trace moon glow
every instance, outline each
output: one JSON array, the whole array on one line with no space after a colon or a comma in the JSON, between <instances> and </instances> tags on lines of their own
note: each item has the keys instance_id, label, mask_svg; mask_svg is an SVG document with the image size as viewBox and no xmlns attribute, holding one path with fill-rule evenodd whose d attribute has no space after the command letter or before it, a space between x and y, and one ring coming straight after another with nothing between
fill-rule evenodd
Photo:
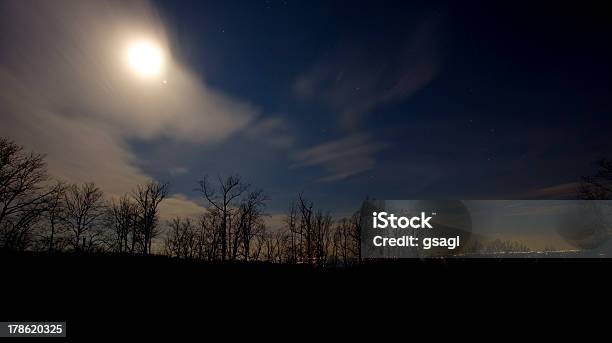
<instances>
[{"instance_id":1,"label":"moon glow","mask_svg":"<svg viewBox=\"0 0 612 343\"><path fill-rule=\"evenodd\" d=\"M163 54L161 49L155 44L151 42L137 42L129 47L128 52L128 60L130 68L139 75L146 77L149 77L157 75L161 73L163 65Z\"/></svg>"}]
</instances>

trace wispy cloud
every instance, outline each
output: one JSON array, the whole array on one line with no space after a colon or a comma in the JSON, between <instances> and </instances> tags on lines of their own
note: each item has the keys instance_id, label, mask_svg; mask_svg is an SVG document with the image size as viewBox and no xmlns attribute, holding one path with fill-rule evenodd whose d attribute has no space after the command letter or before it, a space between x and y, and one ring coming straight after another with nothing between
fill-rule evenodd
<instances>
[{"instance_id":1,"label":"wispy cloud","mask_svg":"<svg viewBox=\"0 0 612 343\"><path fill-rule=\"evenodd\" d=\"M169 173L172 175L180 175L185 174L189 172L189 169L186 167L181 166L177 166L169 169Z\"/></svg>"},{"instance_id":2,"label":"wispy cloud","mask_svg":"<svg viewBox=\"0 0 612 343\"><path fill-rule=\"evenodd\" d=\"M360 125L365 116L379 106L406 99L429 84L439 72L440 54L437 47L436 22L428 18L402 40L386 48L395 50L397 54L378 54L376 42L368 43L337 52L334 57L319 62L308 72L298 77L294 85L294 90L297 96L305 100L312 100L322 102L330 106L339 116L340 124L347 129L354 129Z\"/></svg>"},{"instance_id":3,"label":"wispy cloud","mask_svg":"<svg viewBox=\"0 0 612 343\"><path fill-rule=\"evenodd\" d=\"M276 116L278 117L273 117L263 118L254 123L244 131L246 136L255 139L260 140L274 148L285 149L293 148L295 142L294 137L291 133L287 124L283 118Z\"/></svg>"},{"instance_id":4,"label":"wispy cloud","mask_svg":"<svg viewBox=\"0 0 612 343\"><path fill-rule=\"evenodd\" d=\"M437 75L440 69L440 54L437 44L436 21L429 17L401 39L383 48L396 51L396 54L379 54L376 49L382 49L378 42L360 42L355 46L337 51L332 57L319 61L306 73L298 77L294 84L293 90L297 97L304 101L316 102L325 104L335 113L341 130L346 136L337 140L323 143L306 149L297 154L295 167L322 165L328 173L321 181L331 181L344 179L371 169L376 163L375 154L384 148L385 144L373 141L371 136L361 134L365 118L384 105L405 100L428 85Z\"/></svg>"},{"instance_id":5,"label":"wispy cloud","mask_svg":"<svg viewBox=\"0 0 612 343\"><path fill-rule=\"evenodd\" d=\"M371 142L368 136L364 134L355 134L344 138L323 143L302 151L296 154L293 167L323 166L328 174L320 179L320 181L330 181L341 180L366 171L375 167L376 163L373 155L381 150L385 147L385 143Z\"/></svg>"}]
</instances>

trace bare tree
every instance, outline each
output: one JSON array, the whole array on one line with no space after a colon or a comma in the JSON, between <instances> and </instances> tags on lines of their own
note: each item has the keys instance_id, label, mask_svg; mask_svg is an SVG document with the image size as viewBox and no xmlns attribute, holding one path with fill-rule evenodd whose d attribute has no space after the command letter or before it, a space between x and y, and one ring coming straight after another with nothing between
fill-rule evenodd
<instances>
[{"instance_id":1,"label":"bare tree","mask_svg":"<svg viewBox=\"0 0 612 343\"><path fill-rule=\"evenodd\" d=\"M334 229L333 240L333 251L332 256L335 265L341 260L346 266L348 258L348 235L350 225L347 219L343 217L336 225Z\"/></svg>"},{"instance_id":2,"label":"bare tree","mask_svg":"<svg viewBox=\"0 0 612 343\"><path fill-rule=\"evenodd\" d=\"M151 253L152 240L159 234L158 227L158 206L166 197L168 193L168 185L164 183L160 183L156 181L151 181L143 185L139 185L133 193L133 196L136 203L137 215L137 223L141 237L140 241L141 247L141 251L145 256Z\"/></svg>"},{"instance_id":3,"label":"bare tree","mask_svg":"<svg viewBox=\"0 0 612 343\"><path fill-rule=\"evenodd\" d=\"M270 236L268 234L266 229L264 225L260 225L254 232L253 239L254 237L254 243L253 247L249 250L251 260L258 261L260 260L261 253L262 253L268 244Z\"/></svg>"},{"instance_id":4,"label":"bare tree","mask_svg":"<svg viewBox=\"0 0 612 343\"><path fill-rule=\"evenodd\" d=\"M362 211L358 211L353 214L351 221L351 225L350 236L351 236L355 251L354 252L356 256L358 264L362 264L362 235L361 237L363 227L362 226L362 217L361 215Z\"/></svg>"},{"instance_id":5,"label":"bare tree","mask_svg":"<svg viewBox=\"0 0 612 343\"><path fill-rule=\"evenodd\" d=\"M299 252L301 249L300 243L301 237L301 227L298 223L298 211L295 202L292 202L288 213L285 219L286 228L289 233L287 255L287 262L293 264L298 262L299 256Z\"/></svg>"},{"instance_id":6,"label":"bare tree","mask_svg":"<svg viewBox=\"0 0 612 343\"><path fill-rule=\"evenodd\" d=\"M241 242L244 260L248 260L250 252L250 244L256 230L262 226L263 226L263 211L267 198L261 190L257 190L248 193L246 197L242 202L239 209L238 231L236 233L236 237L238 237ZM235 251L237 250L238 240L235 244ZM234 258L236 256L234 252Z\"/></svg>"},{"instance_id":7,"label":"bare tree","mask_svg":"<svg viewBox=\"0 0 612 343\"><path fill-rule=\"evenodd\" d=\"M264 242L265 246L265 261L269 262L273 262L275 260L276 248L276 242L272 233L266 230L267 231L262 234L265 236Z\"/></svg>"},{"instance_id":8,"label":"bare tree","mask_svg":"<svg viewBox=\"0 0 612 343\"><path fill-rule=\"evenodd\" d=\"M46 210L43 214L46 220L43 224L44 225L42 238L49 252L56 250L57 243L61 236L66 213L65 199L66 191L68 186L65 183L58 181L51 187L50 192L47 198L47 203Z\"/></svg>"},{"instance_id":9,"label":"bare tree","mask_svg":"<svg viewBox=\"0 0 612 343\"><path fill-rule=\"evenodd\" d=\"M80 186L74 184L68 187L64 195L65 213L63 220L71 236L70 242L74 251L89 250L96 244L100 235L99 226L105 213L105 206L103 198L103 192L93 183L86 183Z\"/></svg>"},{"instance_id":10,"label":"bare tree","mask_svg":"<svg viewBox=\"0 0 612 343\"><path fill-rule=\"evenodd\" d=\"M324 214L320 209L315 216L312 225L312 230L311 234L312 244L313 247L311 260L318 265L326 265L329 252L332 242L332 227L333 221L330 214Z\"/></svg>"},{"instance_id":11,"label":"bare tree","mask_svg":"<svg viewBox=\"0 0 612 343\"><path fill-rule=\"evenodd\" d=\"M301 192L298 197L298 201L299 211L301 215L299 227L300 249L302 250L305 244L305 252L300 251L302 256L301 258L304 262L304 260L308 263L313 263L313 255L312 240L313 227L312 223L313 211L313 203L305 200Z\"/></svg>"},{"instance_id":12,"label":"bare tree","mask_svg":"<svg viewBox=\"0 0 612 343\"><path fill-rule=\"evenodd\" d=\"M584 177L579 188L579 194L582 199L591 200L608 200L612 199L612 159L603 159L599 161L599 170L595 176L588 177Z\"/></svg>"},{"instance_id":13,"label":"bare tree","mask_svg":"<svg viewBox=\"0 0 612 343\"><path fill-rule=\"evenodd\" d=\"M44 187L44 183L48 178L47 171L43 155L24 152L22 147L7 139L0 137L0 238L2 247L23 250L30 244L33 225L40 219L41 214L45 211L50 190Z\"/></svg>"},{"instance_id":14,"label":"bare tree","mask_svg":"<svg viewBox=\"0 0 612 343\"><path fill-rule=\"evenodd\" d=\"M359 261L361 240L360 239L360 221L359 211L350 218L344 218L338 221L337 225L335 227L333 237L333 252L334 262L338 262L341 261L344 266L348 266L351 261L355 260Z\"/></svg>"},{"instance_id":15,"label":"bare tree","mask_svg":"<svg viewBox=\"0 0 612 343\"><path fill-rule=\"evenodd\" d=\"M108 224L113 230L113 236L111 240L111 246L115 252L122 253L129 252L133 253L134 246L138 235L138 215L137 206L135 202L127 196L122 196L117 202L112 201L108 209ZM130 242L130 234L131 236L131 245Z\"/></svg>"},{"instance_id":16,"label":"bare tree","mask_svg":"<svg viewBox=\"0 0 612 343\"><path fill-rule=\"evenodd\" d=\"M289 236L285 230L281 229L273 233L272 240L274 241L273 246L274 250L271 255L271 262L283 263L283 258L286 257L289 251Z\"/></svg>"},{"instance_id":17,"label":"bare tree","mask_svg":"<svg viewBox=\"0 0 612 343\"><path fill-rule=\"evenodd\" d=\"M298 261L306 262L310 264L322 265L327 262L327 258L333 243L332 228L332 217L328 214L324 214L321 210L315 211L313 203L305 199L301 193L298 195L298 211L300 215L299 224L290 231L296 232L299 238L298 247ZM294 220L289 216L288 221Z\"/></svg>"},{"instance_id":18,"label":"bare tree","mask_svg":"<svg viewBox=\"0 0 612 343\"><path fill-rule=\"evenodd\" d=\"M228 256L231 256L228 244L232 240L229 222L234 208L234 201L238 198L248 189L249 185L242 182L238 175L232 175L223 180L219 175L218 180L218 187L213 187L206 176L198 182L199 186L198 190L204 199L208 202L210 206L216 209L221 217L220 235L221 243L221 260L225 261Z\"/></svg>"},{"instance_id":19,"label":"bare tree","mask_svg":"<svg viewBox=\"0 0 612 343\"><path fill-rule=\"evenodd\" d=\"M219 258L220 244L220 219L221 217L216 209L210 209L208 212L200 216L198 222L199 225L198 230L198 252L199 258L210 260L215 260Z\"/></svg>"},{"instance_id":20,"label":"bare tree","mask_svg":"<svg viewBox=\"0 0 612 343\"><path fill-rule=\"evenodd\" d=\"M170 231L165 240L164 248L167 255L180 258L193 258L197 257L198 242L197 241L199 237L192 222L189 218L182 219L178 217L173 219L169 223Z\"/></svg>"}]
</instances>

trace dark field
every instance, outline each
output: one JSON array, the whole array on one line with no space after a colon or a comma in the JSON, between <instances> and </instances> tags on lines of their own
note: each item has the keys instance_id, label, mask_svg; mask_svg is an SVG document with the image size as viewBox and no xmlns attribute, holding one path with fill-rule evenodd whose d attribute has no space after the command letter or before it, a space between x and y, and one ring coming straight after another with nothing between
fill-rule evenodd
<instances>
[{"instance_id":1,"label":"dark field","mask_svg":"<svg viewBox=\"0 0 612 343\"><path fill-rule=\"evenodd\" d=\"M98 332L100 337L115 337L166 334L173 336L187 333L199 335L220 325L243 323L248 328L286 323L300 328L311 320L328 322L347 321L354 323L374 316L380 319L392 309L409 315L463 311L477 303L484 309L493 311L507 307L566 306L570 296L580 295L587 304L591 298L601 299L607 293L605 280L612 264L606 260L572 259L495 259L410 260L388 263L372 262L354 267L318 269L307 266L260 264L213 264L151 256L147 257L100 255L95 256L77 255L6 254L1 256L2 280L2 321L33 320L66 321L69 338L84 338ZM526 296L537 298L538 305L527 305ZM582 292L585 280L589 281L589 292ZM233 334L248 334L240 329Z\"/></svg>"}]
</instances>

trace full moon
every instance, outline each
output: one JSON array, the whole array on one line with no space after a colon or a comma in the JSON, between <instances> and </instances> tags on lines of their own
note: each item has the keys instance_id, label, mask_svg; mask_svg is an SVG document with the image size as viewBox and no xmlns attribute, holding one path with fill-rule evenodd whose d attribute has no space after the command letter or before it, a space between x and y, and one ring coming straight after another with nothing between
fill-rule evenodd
<instances>
[{"instance_id":1,"label":"full moon","mask_svg":"<svg viewBox=\"0 0 612 343\"><path fill-rule=\"evenodd\" d=\"M130 46L128 52L128 59L131 69L138 74L142 76L153 76L157 75L161 72L163 63L163 54L161 49L155 44L151 42L139 42Z\"/></svg>"}]
</instances>

